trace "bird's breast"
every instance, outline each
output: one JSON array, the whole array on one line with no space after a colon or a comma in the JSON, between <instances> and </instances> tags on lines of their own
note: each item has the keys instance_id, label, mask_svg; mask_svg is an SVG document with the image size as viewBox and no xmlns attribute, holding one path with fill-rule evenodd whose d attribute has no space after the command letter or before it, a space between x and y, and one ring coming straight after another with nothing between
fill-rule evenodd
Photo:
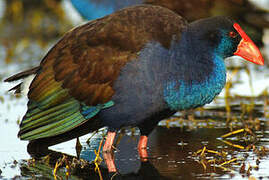
<instances>
[{"instance_id":1,"label":"bird's breast","mask_svg":"<svg viewBox=\"0 0 269 180\"><path fill-rule=\"evenodd\" d=\"M194 108L210 103L214 98L216 96L220 93L224 86L226 82L226 72L225 65L222 59L214 63L215 66L213 71L201 82L196 81L194 80L190 82L186 82L182 79L178 80L174 80L167 82L164 88L163 95L166 102L168 106L171 110L182 110Z\"/></svg>"}]
</instances>

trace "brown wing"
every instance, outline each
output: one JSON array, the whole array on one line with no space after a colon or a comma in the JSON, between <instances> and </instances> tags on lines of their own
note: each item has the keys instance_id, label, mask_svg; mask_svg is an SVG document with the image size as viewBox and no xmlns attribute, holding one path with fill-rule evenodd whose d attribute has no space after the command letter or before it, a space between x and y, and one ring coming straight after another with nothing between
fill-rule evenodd
<instances>
[{"instance_id":1,"label":"brown wing","mask_svg":"<svg viewBox=\"0 0 269 180\"><path fill-rule=\"evenodd\" d=\"M182 30L186 23L184 19L167 9L156 6L142 5L121 10L113 14L97 20L91 21L68 32L53 48L42 61L40 66L41 68L30 87L29 99L38 99L39 95L47 91L47 82L54 81L59 82L63 89L67 89L69 94L76 99L90 106L107 102L113 96L114 92L112 88L113 83L118 76L122 67L129 61L136 58L140 50L144 47L147 42L154 41L161 43L164 47L168 48L172 38L179 38Z\"/></svg>"}]
</instances>

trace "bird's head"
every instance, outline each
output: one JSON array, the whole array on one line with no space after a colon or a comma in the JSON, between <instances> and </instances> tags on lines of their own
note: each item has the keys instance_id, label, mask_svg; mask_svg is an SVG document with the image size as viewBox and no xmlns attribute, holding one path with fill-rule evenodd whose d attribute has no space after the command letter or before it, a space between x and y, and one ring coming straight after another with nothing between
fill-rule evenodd
<instances>
[{"instance_id":1,"label":"bird's head","mask_svg":"<svg viewBox=\"0 0 269 180\"><path fill-rule=\"evenodd\" d=\"M212 51L216 55L222 57L223 59L231 56L236 55L241 57L248 61L252 62L259 65L263 65L264 61L260 52L258 48L254 43L243 30L238 23L226 17L219 16L217 17L209 18L196 21L190 24L188 31L193 35L191 39L200 45L200 49L204 50L208 50Z\"/></svg>"}]
</instances>

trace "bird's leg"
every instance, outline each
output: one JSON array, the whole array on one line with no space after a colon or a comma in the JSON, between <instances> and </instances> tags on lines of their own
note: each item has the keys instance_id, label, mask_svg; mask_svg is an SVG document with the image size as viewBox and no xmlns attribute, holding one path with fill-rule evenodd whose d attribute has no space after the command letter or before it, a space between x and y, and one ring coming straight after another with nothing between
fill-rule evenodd
<instances>
[{"instance_id":1,"label":"bird's leg","mask_svg":"<svg viewBox=\"0 0 269 180\"><path fill-rule=\"evenodd\" d=\"M103 147L103 156L109 172L116 172L116 167L114 162L114 158L112 150L112 146L116 135L116 132L111 132L109 131L107 135L107 137L105 143Z\"/></svg>"},{"instance_id":2,"label":"bird's leg","mask_svg":"<svg viewBox=\"0 0 269 180\"><path fill-rule=\"evenodd\" d=\"M114 160L114 156L113 152L103 152L103 154L104 160L108 169L108 172L115 172L117 171L116 168Z\"/></svg>"},{"instance_id":3,"label":"bird's leg","mask_svg":"<svg viewBox=\"0 0 269 180\"><path fill-rule=\"evenodd\" d=\"M112 151L112 147L116 134L116 132L110 132L110 130L107 134L106 140L104 145L103 148L103 152L111 152Z\"/></svg>"},{"instance_id":4,"label":"bird's leg","mask_svg":"<svg viewBox=\"0 0 269 180\"><path fill-rule=\"evenodd\" d=\"M148 137L144 135L140 136L140 139L138 145L138 150L141 161L146 162L148 157L147 150L147 145Z\"/></svg>"}]
</instances>

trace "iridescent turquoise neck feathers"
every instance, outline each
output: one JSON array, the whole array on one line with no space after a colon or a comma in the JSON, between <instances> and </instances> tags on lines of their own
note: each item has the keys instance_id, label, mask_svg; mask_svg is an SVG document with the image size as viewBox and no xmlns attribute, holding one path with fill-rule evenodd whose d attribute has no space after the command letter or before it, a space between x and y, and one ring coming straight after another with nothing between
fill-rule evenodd
<instances>
[{"instance_id":1,"label":"iridescent turquoise neck feathers","mask_svg":"<svg viewBox=\"0 0 269 180\"><path fill-rule=\"evenodd\" d=\"M164 98L168 106L172 110L180 110L194 108L210 103L214 98L216 96L220 93L224 86L226 81L226 70L224 62L222 58L215 56L214 61L214 67L212 72L201 82L193 81L190 83L186 82L182 79L178 80L168 81L164 89ZM194 73L193 76L197 76Z\"/></svg>"}]
</instances>

